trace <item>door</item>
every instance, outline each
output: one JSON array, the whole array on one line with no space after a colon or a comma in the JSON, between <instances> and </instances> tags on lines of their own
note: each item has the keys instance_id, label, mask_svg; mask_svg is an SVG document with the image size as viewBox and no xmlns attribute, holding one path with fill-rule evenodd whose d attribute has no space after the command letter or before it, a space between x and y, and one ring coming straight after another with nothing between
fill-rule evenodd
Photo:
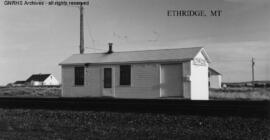
<instances>
[{"instance_id":1,"label":"door","mask_svg":"<svg viewBox=\"0 0 270 140\"><path fill-rule=\"evenodd\" d=\"M102 89L103 96L114 96L114 83L113 68L111 67L106 67L104 68L103 69L103 91Z\"/></svg>"},{"instance_id":2,"label":"door","mask_svg":"<svg viewBox=\"0 0 270 140\"><path fill-rule=\"evenodd\" d=\"M183 90L182 73L182 65L180 64L163 64L165 65L161 65L160 83L161 84L160 95L162 97L183 97Z\"/></svg>"}]
</instances>

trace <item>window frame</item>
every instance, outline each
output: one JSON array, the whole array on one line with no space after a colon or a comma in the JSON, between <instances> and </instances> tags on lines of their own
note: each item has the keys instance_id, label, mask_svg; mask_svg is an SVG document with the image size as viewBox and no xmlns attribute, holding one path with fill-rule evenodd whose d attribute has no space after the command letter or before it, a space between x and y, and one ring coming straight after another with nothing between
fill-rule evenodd
<instances>
[{"instance_id":1,"label":"window frame","mask_svg":"<svg viewBox=\"0 0 270 140\"><path fill-rule=\"evenodd\" d=\"M104 75L103 82L103 87L104 89L108 89L112 88L113 84L112 86L113 82L113 74L112 76L113 72L112 68L104 68L103 71L103 77ZM107 74L109 74L109 78L108 75ZM107 72L109 73L106 73Z\"/></svg>"},{"instance_id":2,"label":"window frame","mask_svg":"<svg viewBox=\"0 0 270 140\"><path fill-rule=\"evenodd\" d=\"M74 86L84 86L85 84L85 67L83 66L77 66L75 67L74 68ZM81 74L83 75L78 75Z\"/></svg>"},{"instance_id":3,"label":"window frame","mask_svg":"<svg viewBox=\"0 0 270 140\"><path fill-rule=\"evenodd\" d=\"M131 65L120 65L119 68L119 86L131 86L131 74L132 76L131 71ZM126 71L124 70L130 70L128 71L124 72Z\"/></svg>"}]
</instances>

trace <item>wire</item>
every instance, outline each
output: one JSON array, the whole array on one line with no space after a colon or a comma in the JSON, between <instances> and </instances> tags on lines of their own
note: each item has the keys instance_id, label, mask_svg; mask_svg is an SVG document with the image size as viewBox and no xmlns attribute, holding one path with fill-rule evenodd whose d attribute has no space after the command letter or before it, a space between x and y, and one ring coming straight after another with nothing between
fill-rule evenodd
<instances>
[{"instance_id":1,"label":"wire","mask_svg":"<svg viewBox=\"0 0 270 140\"><path fill-rule=\"evenodd\" d=\"M246 62L250 63L252 61L248 59L244 60L219 60L213 61L214 63L225 62ZM270 61L270 59L255 59L255 64L257 62L266 61Z\"/></svg>"},{"instance_id":2,"label":"wire","mask_svg":"<svg viewBox=\"0 0 270 140\"><path fill-rule=\"evenodd\" d=\"M91 28L88 21L88 19L86 16L86 22L89 29L88 28L87 32L92 42L93 47L95 47L95 40L92 33Z\"/></svg>"},{"instance_id":3,"label":"wire","mask_svg":"<svg viewBox=\"0 0 270 140\"><path fill-rule=\"evenodd\" d=\"M95 48L96 47L95 44L95 40L93 36L91 27L88 21L89 20L87 16L85 16L86 18L86 24L88 28L87 32L92 42L93 47ZM95 0L93 0L90 2L90 7L91 5L94 1Z\"/></svg>"},{"instance_id":4,"label":"wire","mask_svg":"<svg viewBox=\"0 0 270 140\"><path fill-rule=\"evenodd\" d=\"M99 50L106 51L106 50L98 48L89 47L85 47L86 49Z\"/></svg>"}]
</instances>

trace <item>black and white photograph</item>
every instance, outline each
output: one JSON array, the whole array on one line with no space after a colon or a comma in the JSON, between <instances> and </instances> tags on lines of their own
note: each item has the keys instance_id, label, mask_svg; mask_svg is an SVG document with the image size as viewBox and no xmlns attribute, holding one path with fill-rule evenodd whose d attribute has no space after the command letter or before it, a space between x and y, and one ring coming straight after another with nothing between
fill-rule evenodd
<instances>
[{"instance_id":1,"label":"black and white photograph","mask_svg":"<svg viewBox=\"0 0 270 140\"><path fill-rule=\"evenodd\" d=\"M212 139L241 140L270 140L270 0L264 0L91 0L0 0L0 140L89 140L93 139L104 140L142 140L146 139L157 140L177 140L181 139L208 140Z\"/></svg>"}]
</instances>

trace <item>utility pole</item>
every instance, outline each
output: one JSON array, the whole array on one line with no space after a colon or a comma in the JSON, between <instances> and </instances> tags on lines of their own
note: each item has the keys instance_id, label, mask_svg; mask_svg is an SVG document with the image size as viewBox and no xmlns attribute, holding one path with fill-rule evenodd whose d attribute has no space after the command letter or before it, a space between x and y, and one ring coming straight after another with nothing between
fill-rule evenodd
<instances>
[{"instance_id":1,"label":"utility pole","mask_svg":"<svg viewBox=\"0 0 270 140\"><path fill-rule=\"evenodd\" d=\"M80 5L80 44L79 48L80 50L80 54L83 54L84 52L84 36L83 21L83 7L84 6Z\"/></svg>"},{"instance_id":2,"label":"utility pole","mask_svg":"<svg viewBox=\"0 0 270 140\"><path fill-rule=\"evenodd\" d=\"M252 84L254 84L254 68L255 64L255 60L252 56Z\"/></svg>"}]
</instances>

